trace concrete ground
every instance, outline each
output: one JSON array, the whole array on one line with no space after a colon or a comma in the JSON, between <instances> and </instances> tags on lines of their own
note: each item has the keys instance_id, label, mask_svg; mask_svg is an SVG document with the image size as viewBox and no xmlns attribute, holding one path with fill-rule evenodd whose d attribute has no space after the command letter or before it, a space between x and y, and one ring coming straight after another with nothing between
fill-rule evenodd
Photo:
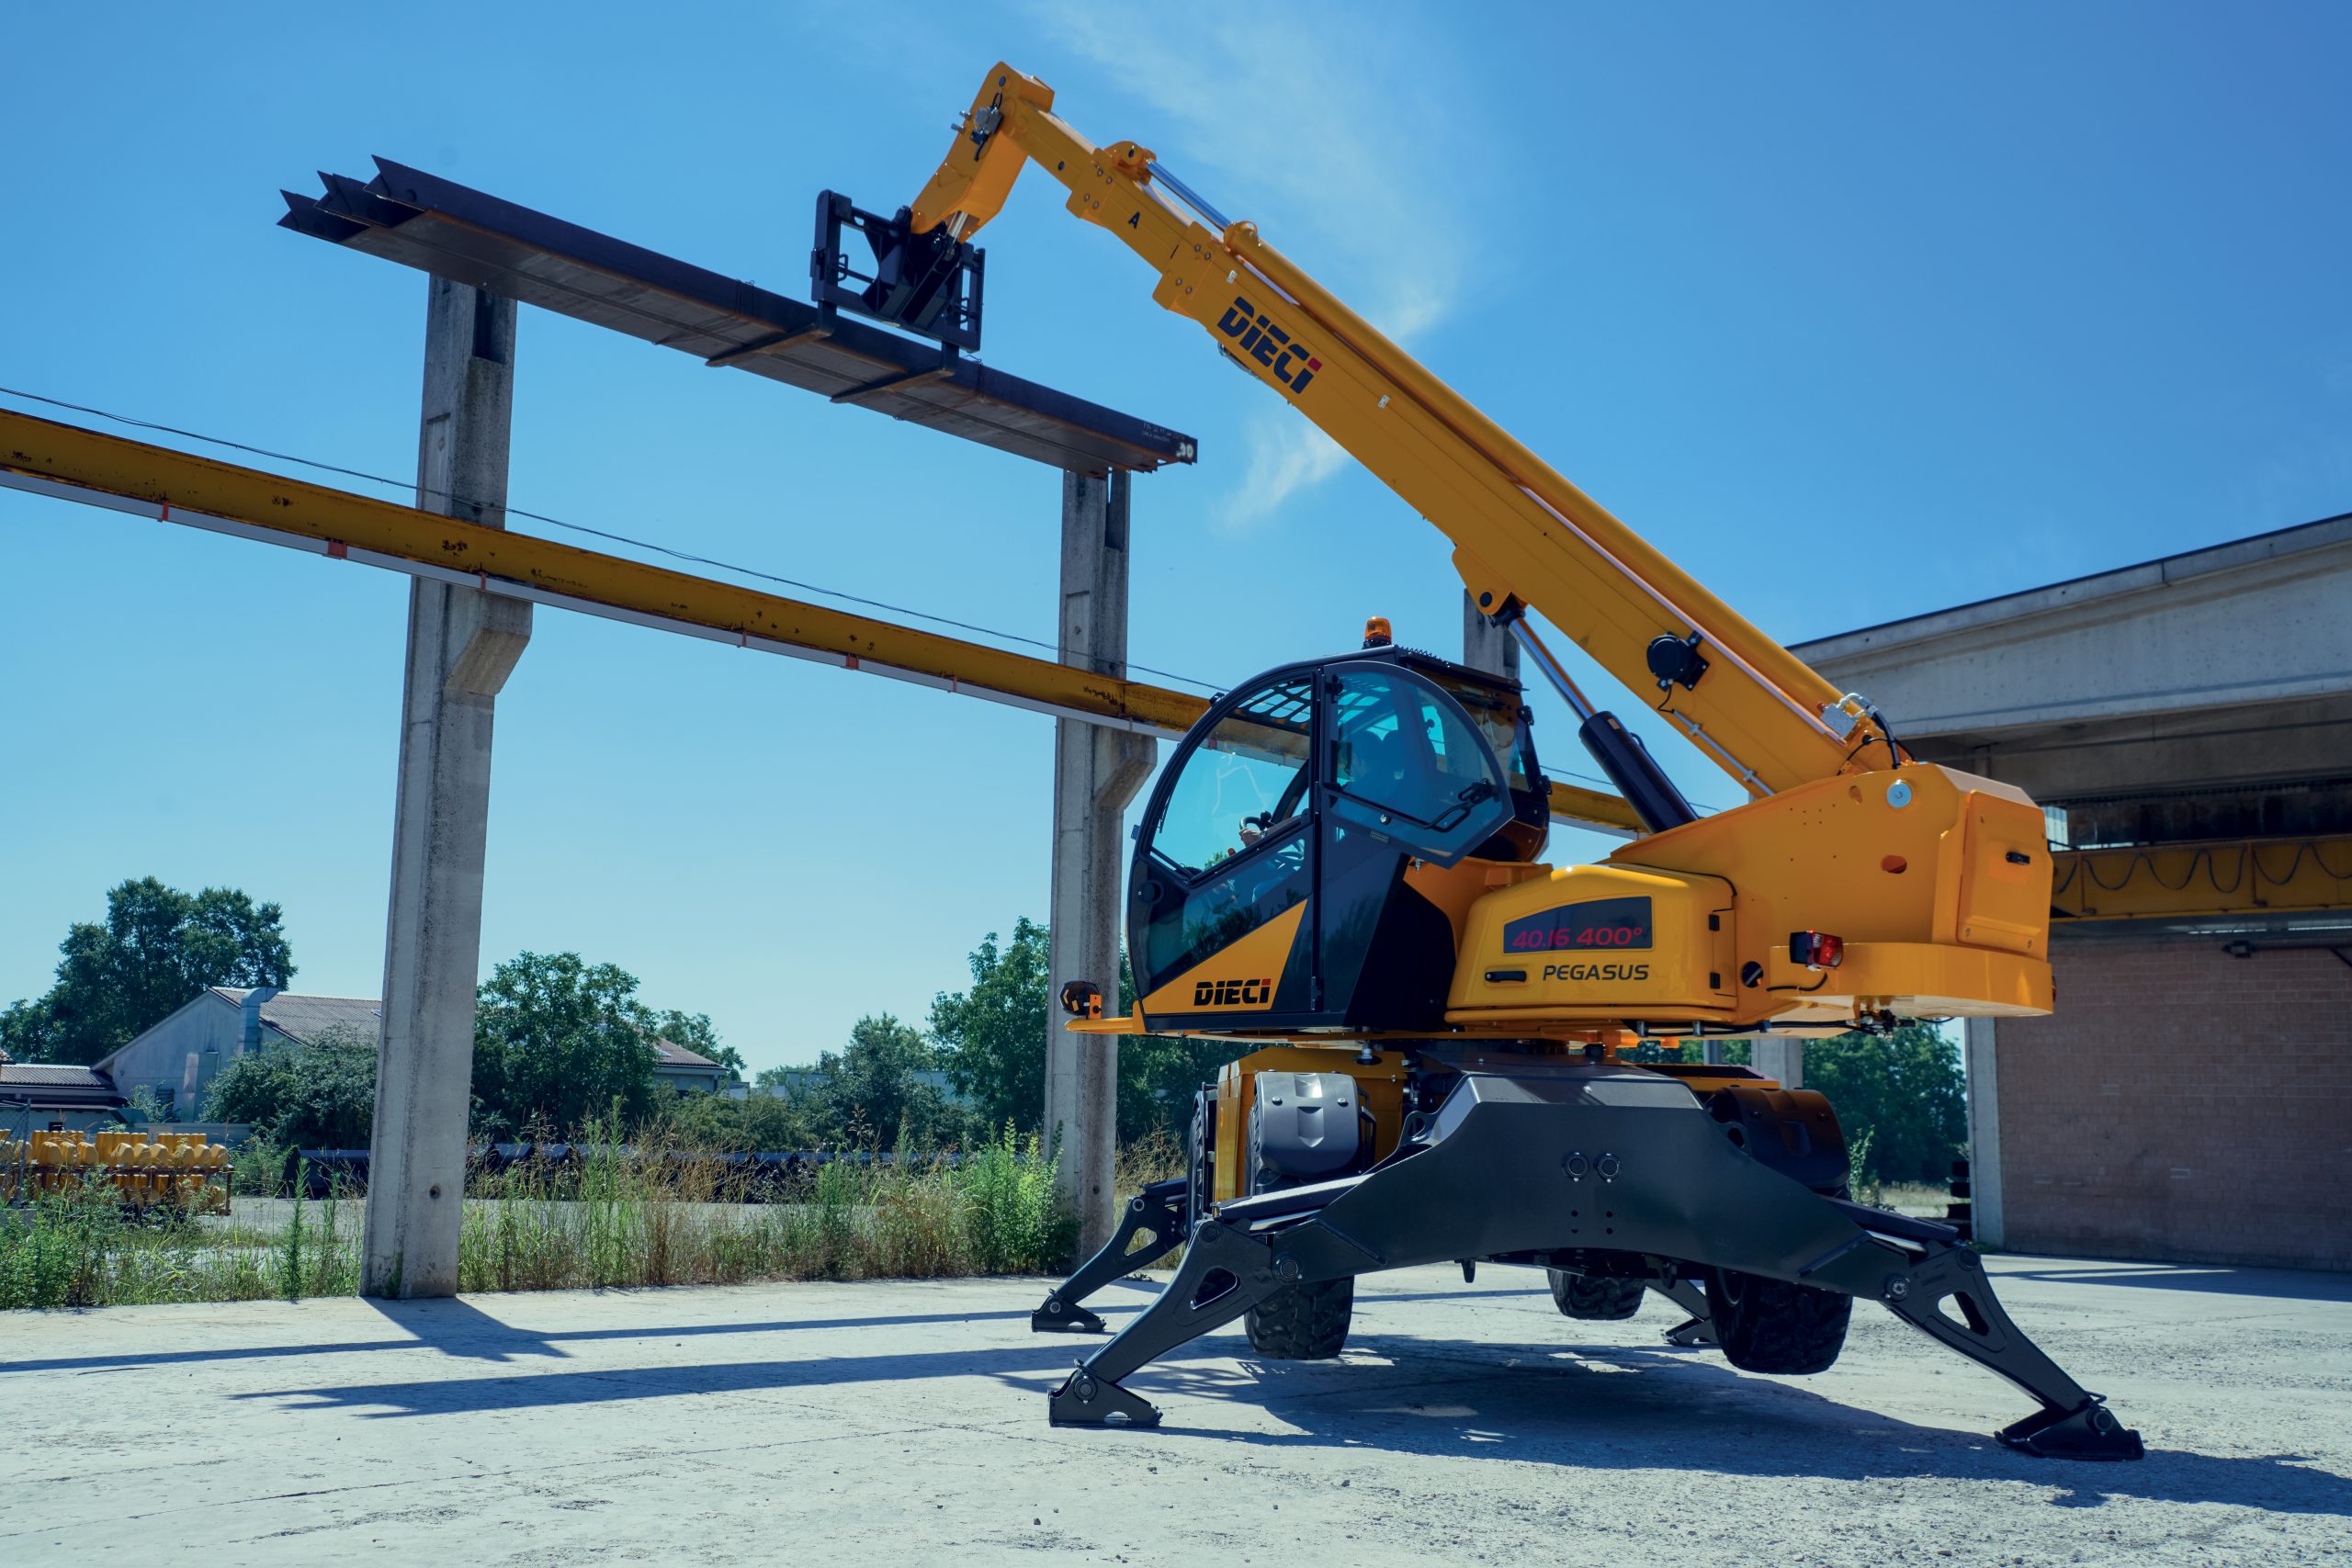
<instances>
[{"instance_id":1,"label":"concrete ground","mask_svg":"<svg viewBox=\"0 0 2352 1568\"><path fill-rule=\"evenodd\" d=\"M1212 1336L1131 1381L1166 1413L1156 1431L1049 1428L1043 1393L1086 1342L1027 1334L1037 1282L984 1280L494 1296L409 1304L343 1300L7 1314L0 1322L0 1560L17 1568L179 1554L219 1564L313 1563L374 1556L469 1563L1035 1562L1038 1553L1147 1564L1508 1562L1515 1564L2288 1563L2352 1561L2352 1277L2004 1258L1992 1269L2014 1316L2146 1436L2143 1464L2070 1465L2007 1453L1984 1435L2029 1407L2013 1390L1865 1304L1840 1365L1814 1379L1755 1378L1659 1341L1673 1314L1654 1297L1629 1324L1576 1324L1559 1317L1530 1272L1415 1269L1366 1281L1349 1352L1336 1364L1262 1364L1237 1331ZM1149 1287L1111 1291L1114 1327Z\"/></svg>"}]
</instances>

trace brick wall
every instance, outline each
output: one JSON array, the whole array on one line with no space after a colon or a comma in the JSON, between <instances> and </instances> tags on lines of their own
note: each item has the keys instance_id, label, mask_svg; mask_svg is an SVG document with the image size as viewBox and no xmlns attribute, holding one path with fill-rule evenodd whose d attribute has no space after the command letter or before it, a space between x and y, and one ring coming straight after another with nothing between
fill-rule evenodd
<instances>
[{"instance_id":1,"label":"brick wall","mask_svg":"<svg viewBox=\"0 0 2352 1568\"><path fill-rule=\"evenodd\" d=\"M2240 960L2210 942L2066 942L2054 950L2057 1010L2051 1018L1998 1022L1996 1077L2007 1246L2020 1252L2352 1269L2352 968L2326 950L2267 950Z\"/></svg>"}]
</instances>

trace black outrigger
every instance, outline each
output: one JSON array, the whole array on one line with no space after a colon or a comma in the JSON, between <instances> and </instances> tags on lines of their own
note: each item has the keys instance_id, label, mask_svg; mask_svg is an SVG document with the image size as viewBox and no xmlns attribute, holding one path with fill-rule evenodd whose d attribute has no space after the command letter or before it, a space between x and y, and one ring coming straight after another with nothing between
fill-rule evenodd
<instances>
[{"instance_id":1,"label":"black outrigger","mask_svg":"<svg viewBox=\"0 0 2352 1568\"><path fill-rule=\"evenodd\" d=\"M1668 1336L1678 1344L1717 1346L1738 1367L1766 1372L1821 1371L1838 1356L1852 1299L1866 1298L2033 1395L2041 1408L1996 1434L2003 1445L2041 1457L2136 1461L2143 1441L2028 1339L2001 1307L1979 1258L1951 1227L1856 1203L1830 1190L1844 1179L1844 1144L1813 1095L1741 1085L1700 1098L1667 1070L1514 1055L1493 1046L1429 1045L1411 1052L1418 1075L1442 1081L1441 1097L1388 1158L1360 1173L1202 1207L1197 1178L1155 1184L1130 1201L1117 1234L1032 1314L1035 1330L1102 1332L1104 1324L1082 1303L1100 1288L1183 1239L1183 1262L1152 1303L1051 1393L1055 1425L1157 1425L1160 1413L1122 1384L1139 1367L1274 1300L1384 1269L1465 1259L1546 1267L1566 1311L1563 1281L1617 1282L1619 1303L1645 1286L1690 1314ZM1607 1305L1575 1315L1629 1315Z\"/></svg>"}]
</instances>

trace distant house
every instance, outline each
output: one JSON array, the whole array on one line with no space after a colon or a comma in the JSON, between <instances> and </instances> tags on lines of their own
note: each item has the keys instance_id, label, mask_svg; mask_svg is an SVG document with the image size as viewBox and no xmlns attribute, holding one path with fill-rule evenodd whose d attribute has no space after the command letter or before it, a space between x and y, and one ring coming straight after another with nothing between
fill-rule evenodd
<instances>
[{"instance_id":1,"label":"distant house","mask_svg":"<svg viewBox=\"0 0 2352 1568\"><path fill-rule=\"evenodd\" d=\"M381 1003L375 999L295 994L274 989L212 987L99 1062L96 1068L120 1099L144 1085L183 1121L198 1115L206 1093L220 1071L238 1058L272 1046L308 1044L339 1025L372 1045L381 1038ZM667 1041L656 1041L655 1084L679 1093L724 1091L733 1078L729 1068Z\"/></svg>"},{"instance_id":2,"label":"distant house","mask_svg":"<svg viewBox=\"0 0 2352 1568\"><path fill-rule=\"evenodd\" d=\"M735 1077L731 1069L687 1049L658 1038L653 1043L657 1057L654 1074L657 1087L667 1088L678 1094L727 1092Z\"/></svg>"},{"instance_id":3,"label":"distant house","mask_svg":"<svg viewBox=\"0 0 2352 1568\"><path fill-rule=\"evenodd\" d=\"M789 1098L819 1092L830 1082L832 1075L818 1067L786 1067L772 1071L771 1081L761 1085L753 1091L776 1098ZM973 1099L957 1089L950 1076L943 1068L918 1069L908 1076L912 1081L934 1088L951 1103L973 1103Z\"/></svg>"},{"instance_id":4,"label":"distant house","mask_svg":"<svg viewBox=\"0 0 2352 1568\"><path fill-rule=\"evenodd\" d=\"M380 1004L378 1000L286 993L273 987L250 988L211 987L96 1064L123 1097L143 1085L182 1120L197 1117L211 1083L230 1063L269 1046L308 1044L338 1024L371 1044L380 1037Z\"/></svg>"}]
</instances>

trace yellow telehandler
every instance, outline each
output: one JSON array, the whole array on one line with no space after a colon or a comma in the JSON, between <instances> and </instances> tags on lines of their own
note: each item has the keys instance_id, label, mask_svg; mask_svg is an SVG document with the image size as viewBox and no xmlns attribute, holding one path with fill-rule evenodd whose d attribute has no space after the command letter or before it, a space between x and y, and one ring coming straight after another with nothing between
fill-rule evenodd
<instances>
[{"instance_id":1,"label":"yellow telehandler","mask_svg":"<svg viewBox=\"0 0 2352 1568\"><path fill-rule=\"evenodd\" d=\"M1901 1021L2048 1012L2051 870L2040 809L2016 787L1913 760L1870 702L1838 691L1683 572L1264 242L1251 223L1227 220L1133 141L1096 147L1055 116L1046 85L1001 63L988 73L936 175L894 220L820 200L819 299L975 348L979 323L978 234L1032 162L1068 189L1070 213L1117 236L1156 273L1155 301L1196 322L1221 352L1308 418L1453 541L1453 564L1482 613L1510 632L1577 717L1579 739L1647 829L1597 865L1544 865L1550 799L1520 690L1492 675L1398 647L1376 618L1359 649L1269 671L1217 699L1175 750L1149 795L1134 848L1126 920L1138 1004L1130 1017L1104 1018L1099 985L1064 989L1075 1031L1207 1035L1252 1044L1196 1102L1188 1176L1137 1194L1112 1241L1036 1310L1037 1329L1102 1330L1084 1298L1147 1256L1187 1245L1169 1288L1051 1393L1056 1424L1155 1423L1159 1413L1121 1383L1154 1358L1239 1317L1261 1355L1306 1359L1339 1353L1359 1274L1443 1260L1540 1266L1569 1317L1623 1319L1653 1290L1688 1314L1669 1337L1762 1373L1819 1372L1838 1358L1854 1298L1867 1298L2031 1393L2040 1408L1997 1435L2030 1454L2138 1459L2141 1439L2029 1341L1998 1303L1979 1259L1951 1228L1851 1201L1844 1137L1827 1100L1733 1066L1631 1061L1634 1042L1890 1029ZM1747 798L1702 818L1630 730L1590 701L1527 620L1536 609L1724 771ZM844 223L872 243L870 271L845 261Z\"/></svg>"}]
</instances>

